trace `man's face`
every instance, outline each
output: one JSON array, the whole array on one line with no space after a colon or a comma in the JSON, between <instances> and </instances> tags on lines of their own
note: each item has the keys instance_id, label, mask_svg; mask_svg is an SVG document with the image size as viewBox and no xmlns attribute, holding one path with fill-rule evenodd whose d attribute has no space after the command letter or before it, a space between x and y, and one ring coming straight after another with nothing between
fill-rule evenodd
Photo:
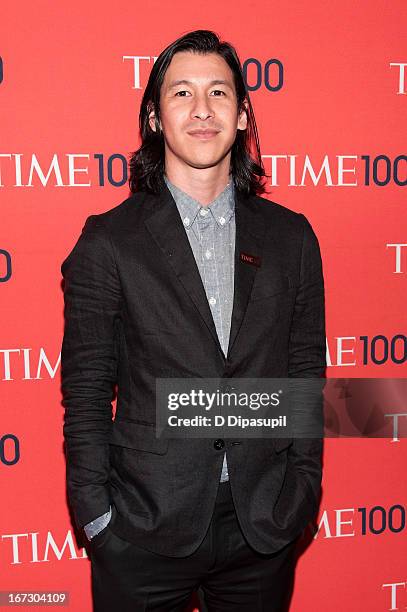
<instances>
[{"instance_id":1,"label":"man's face","mask_svg":"<svg viewBox=\"0 0 407 612\"><path fill-rule=\"evenodd\" d=\"M202 55L189 52L178 52L173 57L165 75L160 94L160 111L161 127L164 136L167 162L169 158L176 158L180 162L196 168L205 168L217 165L230 151L236 137L236 129L247 129L247 118L245 110L238 116L237 101L232 72L225 60L216 53ZM150 126L155 131L154 112L150 116Z\"/></svg>"}]
</instances>

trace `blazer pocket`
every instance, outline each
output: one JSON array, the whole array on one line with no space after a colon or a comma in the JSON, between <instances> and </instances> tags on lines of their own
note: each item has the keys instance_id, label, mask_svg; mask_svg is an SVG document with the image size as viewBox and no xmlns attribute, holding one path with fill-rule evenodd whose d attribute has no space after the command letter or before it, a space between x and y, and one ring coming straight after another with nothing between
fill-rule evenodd
<instances>
[{"instance_id":1,"label":"blazer pocket","mask_svg":"<svg viewBox=\"0 0 407 612\"><path fill-rule=\"evenodd\" d=\"M147 425L120 418L116 418L113 423L109 441L110 444L127 448L139 450L161 455L167 453L169 440L165 438L157 438L156 433L155 424Z\"/></svg>"},{"instance_id":2,"label":"blazer pocket","mask_svg":"<svg viewBox=\"0 0 407 612\"><path fill-rule=\"evenodd\" d=\"M287 292L291 287L291 282L288 276L284 275L277 276L267 279L259 279L259 276L255 281L251 294L250 301L273 296L283 292Z\"/></svg>"}]
</instances>

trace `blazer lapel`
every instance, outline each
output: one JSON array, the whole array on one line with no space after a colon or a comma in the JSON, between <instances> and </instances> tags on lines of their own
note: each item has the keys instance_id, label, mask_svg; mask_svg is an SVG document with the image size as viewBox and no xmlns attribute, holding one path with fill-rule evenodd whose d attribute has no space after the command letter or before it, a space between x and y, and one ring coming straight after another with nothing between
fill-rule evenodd
<instances>
[{"instance_id":1,"label":"blazer lapel","mask_svg":"<svg viewBox=\"0 0 407 612\"><path fill-rule=\"evenodd\" d=\"M264 240L265 224L258 208L255 206L251 197L246 198L236 189L235 194L236 241L235 249L234 296L230 335L228 349L228 357L229 357L245 315L255 276L257 270L257 266L241 261L240 252L261 258Z\"/></svg>"},{"instance_id":2,"label":"blazer lapel","mask_svg":"<svg viewBox=\"0 0 407 612\"><path fill-rule=\"evenodd\" d=\"M145 225L160 249L189 296L206 325L222 356L226 359L218 338L216 328L199 271L175 202L166 185L159 196L150 196L150 209L154 212L145 220ZM230 334L227 357L229 356L244 318L257 267L241 261L239 256L241 252L261 257L264 234L264 224L257 208L253 205L252 198L246 198L235 189L236 246L235 252L234 295Z\"/></svg>"},{"instance_id":3,"label":"blazer lapel","mask_svg":"<svg viewBox=\"0 0 407 612\"><path fill-rule=\"evenodd\" d=\"M203 319L219 350L223 354L204 288L197 265L176 205L171 193L166 185L160 196L153 197L151 208L155 211L145 222L146 226L170 265Z\"/></svg>"}]
</instances>

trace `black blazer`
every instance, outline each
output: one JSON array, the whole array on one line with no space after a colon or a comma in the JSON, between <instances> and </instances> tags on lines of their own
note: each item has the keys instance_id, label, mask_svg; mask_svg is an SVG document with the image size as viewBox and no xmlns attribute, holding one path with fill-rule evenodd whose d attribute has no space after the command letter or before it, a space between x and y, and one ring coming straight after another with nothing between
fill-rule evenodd
<instances>
[{"instance_id":1,"label":"black blazer","mask_svg":"<svg viewBox=\"0 0 407 612\"><path fill-rule=\"evenodd\" d=\"M65 327L61 362L68 496L79 528L108 510L110 502L116 507L110 524L114 533L151 551L176 557L191 554L202 541L211 519L225 450L234 502L241 527L249 543L261 553L275 552L300 534L317 511L321 479L322 439L242 439L238 445L226 439L224 449L214 447L214 439L163 439L155 436L155 377L323 377L326 364L324 286L318 240L305 216L258 196L244 197L236 190L236 240L234 300L228 356L221 349L200 275L172 194L165 185L159 196L139 191L111 210L88 218L78 241L63 263L65 310ZM260 268L239 260L240 251L261 257ZM112 404L116 387L117 391L116 417L112 421Z\"/></svg>"}]
</instances>

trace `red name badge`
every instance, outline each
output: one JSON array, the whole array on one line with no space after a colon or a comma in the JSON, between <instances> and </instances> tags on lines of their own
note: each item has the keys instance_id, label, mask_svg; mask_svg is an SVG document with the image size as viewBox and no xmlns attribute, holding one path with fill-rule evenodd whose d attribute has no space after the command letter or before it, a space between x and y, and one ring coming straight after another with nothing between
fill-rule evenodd
<instances>
[{"instance_id":1,"label":"red name badge","mask_svg":"<svg viewBox=\"0 0 407 612\"><path fill-rule=\"evenodd\" d=\"M262 266L261 265L261 257L242 252L240 252L240 261L243 263L249 264L258 267Z\"/></svg>"}]
</instances>

